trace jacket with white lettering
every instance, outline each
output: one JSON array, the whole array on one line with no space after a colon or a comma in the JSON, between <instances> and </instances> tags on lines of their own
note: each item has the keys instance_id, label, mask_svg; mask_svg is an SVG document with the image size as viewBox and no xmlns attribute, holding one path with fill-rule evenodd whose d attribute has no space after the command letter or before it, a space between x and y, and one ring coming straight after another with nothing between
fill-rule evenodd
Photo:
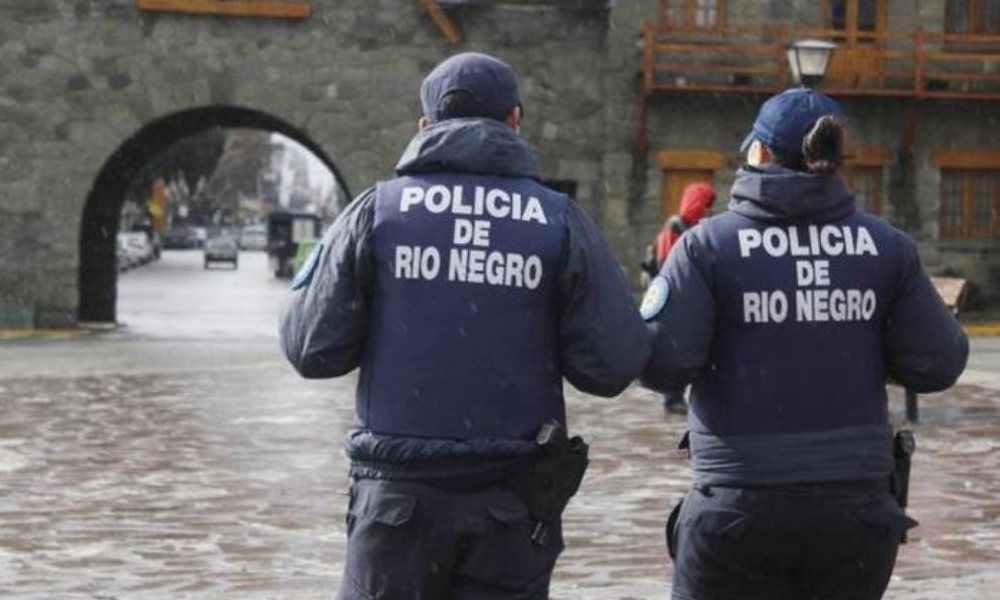
<instances>
[{"instance_id":1,"label":"jacket with white lettering","mask_svg":"<svg viewBox=\"0 0 1000 600\"><path fill-rule=\"evenodd\" d=\"M356 427L347 444L355 477L491 481L519 466L536 450L532 439L545 420L565 422L562 377L584 392L605 396L617 395L638 375L649 355L649 340L619 264L598 229L574 201L539 184L533 157L521 137L500 122L461 118L432 125L414 138L397 165L397 178L377 185L354 201L325 235L315 270L304 278L282 321L282 345L288 359L305 378L337 377L360 366L356 399Z\"/></svg>"},{"instance_id":2,"label":"jacket with white lettering","mask_svg":"<svg viewBox=\"0 0 1000 600\"><path fill-rule=\"evenodd\" d=\"M699 480L707 484L758 484L882 479L892 468L891 439L885 387L887 376L917 392L939 391L952 385L964 369L969 347L965 336L929 281L912 240L877 217L855 210L854 200L839 178L805 174L775 166L742 168L737 175L728 212L707 220L685 234L658 276L666 279L670 292L666 305L650 324L654 353L642 376L645 385L663 391L693 382L689 425L693 467Z\"/></svg>"}]
</instances>

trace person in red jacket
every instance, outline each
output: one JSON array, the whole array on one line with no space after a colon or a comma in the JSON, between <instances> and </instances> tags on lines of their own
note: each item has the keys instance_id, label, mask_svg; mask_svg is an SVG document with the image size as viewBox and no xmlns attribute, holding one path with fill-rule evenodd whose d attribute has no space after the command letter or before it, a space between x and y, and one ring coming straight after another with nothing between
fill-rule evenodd
<instances>
[{"instance_id":1,"label":"person in red jacket","mask_svg":"<svg viewBox=\"0 0 1000 600\"><path fill-rule=\"evenodd\" d=\"M670 251L683 232L697 224L706 215L716 199L716 193L712 186L706 183L690 183L683 191L680 205L679 214L671 216L665 223L655 241L655 254L657 266L662 267Z\"/></svg>"},{"instance_id":2,"label":"person in red jacket","mask_svg":"<svg viewBox=\"0 0 1000 600\"><path fill-rule=\"evenodd\" d=\"M716 193L713 187L707 183L698 182L690 184L683 191L680 203L679 213L670 217L666 222L655 240L654 253L656 263L656 273L662 267L674 245L684 232L694 226L707 215L716 198ZM669 413L685 414L687 408L683 389L667 390L664 395L664 410ZM652 276L656 275L655 271Z\"/></svg>"}]
</instances>

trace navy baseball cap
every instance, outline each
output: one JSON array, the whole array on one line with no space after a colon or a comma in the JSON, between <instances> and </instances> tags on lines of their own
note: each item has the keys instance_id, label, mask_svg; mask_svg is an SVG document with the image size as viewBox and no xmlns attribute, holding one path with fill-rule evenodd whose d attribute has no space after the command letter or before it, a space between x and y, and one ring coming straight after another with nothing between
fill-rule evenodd
<instances>
[{"instance_id":1,"label":"navy baseball cap","mask_svg":"<svg viewBox=\"0 0 1000 600\"><path fill-rule=\"evenodd\" d=\"M421 84L420 97L424 114L437 122L439 105L447 94L460 90L469 93L476 101L485 114L500 116L520 104L516 75L510 65L494 57L480 53L470 52L455 55L438 64L426 77Z\"/></svg>"},{"instance_id":2,"label":"navy baseball cap","mask_svg":"<svg viewBox=\"0 0 1000 600\"><path fill-rule=\"evenodd\" d=\"M793 88L770 98L762 105L750 132L741 145L740 150L745 153L754 140L759 140L779 155L790 158L802 157L802 140L820 118L827 115L839 116L843 114L841 106L834 99L808 88Z\"/></svg>"}]
</instances>

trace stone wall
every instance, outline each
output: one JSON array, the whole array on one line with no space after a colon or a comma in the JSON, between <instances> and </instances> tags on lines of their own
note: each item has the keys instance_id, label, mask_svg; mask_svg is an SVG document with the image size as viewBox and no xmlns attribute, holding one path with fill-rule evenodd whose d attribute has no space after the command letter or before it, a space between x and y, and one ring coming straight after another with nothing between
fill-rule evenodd
<instances>
[{"instance_id":1,"label":"stone wall","mask_svg":"<svg viewBox=\"0 0 1000 600\"><path fill-rule=\"evenodd\" d=\"M68 0L0 0L0 315L0 326L34 324L42 326L71 324L76 319L79 239L84 204L98 171L121 144L150 121L187 109L212 105L232 105L260 111L295 126L329 153L354 193L391 173L396 158L414 131L419 109L416 91L425 72L456 49L449 45L415 0L313 0L314 18L301 22L138 13L132 0L94 0L84 3ZM622 21L620 30L610 30L608 11L586 12L563 10L550 6L499 5L461 8L452 13L466 38L459 49L492 52L508 60L519 71L527 116L524 133L536 149L545 178L576 181L578 199L599 222L607 219L618 242L626 238L627 212L613 205L626 205L626 175L631 168L625 142L632 127L629 111L639 67L634 39L639 25Z\"/></svg>"},{"instance_id":2,"label":"stone wall","mask_svg":"<svg viewBox=\"0 0 1000 600\"><path fill-rule=\"evenodd\" d=\"M465 38L460 48L451 47L415 0L313 0L314 17L302 22L139 13L133 0L0 0L0 327L75 323L79 296L79 250L82 213L98 171L124 142L155 120L190 109L209 106L237 106L265 113L290 125L330 155L352 191L358 193L376 179L389 176L401 149L412 135L419 112L417 89L424 74L444 57L459 50L481 50L502 56L519 71L526 113L524 134L535 149L545 178L575 182L578 200L598 221L634 277L643 250L663 220L659 213L662 173L653 160L659 149L712 149L726 156L714 182L725 193L741 160L737 149L763 97L696 94L658 95L650 105L650 155L636 160L631 156L640 78L641 25L657 17L657 0L618 0L610 11L580 12L549 5L497 4L449 9ZM886 217L907 227L921 242L929 268L978 278L989 289L997 260L989 245L942 245L936 240L940 173L928 163L934 148L996 149L995 131L1000 109L993 103L927 101L921 104L911 168L886 167ZM908 100L845 99L858 140L897 153ZM785 24L822 27L826 18L813 0L726 0L727 25ZM921 2L918 16L907 2L890 1L888 15L891 30L938 29L943 18L943 0Z\"/></svg>"}]
</instances>

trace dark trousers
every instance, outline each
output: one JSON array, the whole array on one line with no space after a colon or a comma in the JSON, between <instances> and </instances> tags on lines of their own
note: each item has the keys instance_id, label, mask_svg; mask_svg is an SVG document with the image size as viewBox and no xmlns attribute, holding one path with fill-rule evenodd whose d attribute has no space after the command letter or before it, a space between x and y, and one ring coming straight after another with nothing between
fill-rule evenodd
<instances>
[{"instance_id":1,"label":"dark trousers","mask_svg":"<svg viewBox=\"0 0 1000 600\"><path fill-rule=\"evenodd\" d=\"M473 492L452 492L417 483L371 480L360 480L353 485L348 516L348 545L344 576L339 597L343 600L412 600L547 599L552 570L564 544L558 523L540 547L529 539L534 524L524 503L506 488L495 487Z\"/></svg>"},{"instance_id":2,"label":"dark trousers","mask_svg":"<svg viewBox=\"0 0 1000 600\"><path fill-rule=\"evenodd\" d=\"M667 543L674 561L673 600L875 600L881 598L892 573L901 532L917 523L908 518L888 493L855 491L819 486L788 487L777 490L749 490L720 487L697 487L687 494L682 505L671 514L667 529Z\"/></svg>"}]
</instances>

